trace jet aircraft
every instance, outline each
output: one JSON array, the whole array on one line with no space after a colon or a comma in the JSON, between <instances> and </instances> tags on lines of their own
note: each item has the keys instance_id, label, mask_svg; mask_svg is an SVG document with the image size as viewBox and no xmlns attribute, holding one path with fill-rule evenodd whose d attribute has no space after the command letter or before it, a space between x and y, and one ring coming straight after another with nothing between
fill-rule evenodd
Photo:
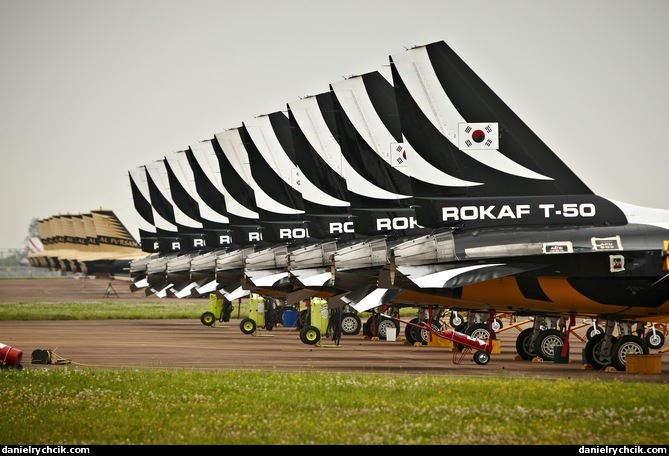
<instances>
[{"instance_id":1,"label":"jet aircraft","mask_svg":"<svg viewBox=\"0 0 669 456\"><path fill-rule=\"evenodd\" d=\"M537 355L550 356L564 343L565 333L556 328L560 317L572 322L575 316L594 318L603 324L604 331L590 339L583 355L596 370L610 365L624 371L627 354L649 353L646 343L633 329L634 325L669 321L669 293L667 249L669 242L669 211L633 206L597 195L472 71L444 41L416 47L389 57L394 83L418 224L434 229L434 233L415 238L392 248L377 288L353 306L361 312L401 297L407 304L413 299L469 313L506 312L535 317L534 326L519 333L516 348L525 360Z\"/></svg>"},{"instance_id":2,"label":"jet aircraft","mask_svg":"<svg viewBox=\"0 0 669 456\"><path fill-rule=\"evenodd\" d=\"M120 279L129 279L129 266L131 262L146 255L140 248L138 243L113 211L106 209L98 209L84 214L60 214L44 219L38 220L38 229L43 250L29 253L27 259L32 266L47 268L65 273L80 273L84 275L106 275Z\"/></svg>"}]
</instances>

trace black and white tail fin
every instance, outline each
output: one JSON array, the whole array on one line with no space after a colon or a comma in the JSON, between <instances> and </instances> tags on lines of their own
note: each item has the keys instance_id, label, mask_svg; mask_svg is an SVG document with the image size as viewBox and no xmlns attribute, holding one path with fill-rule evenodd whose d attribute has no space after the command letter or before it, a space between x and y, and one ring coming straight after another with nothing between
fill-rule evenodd
<instances>
[{"instance_id":1,"label":"black and white tail fin","mask_svg":"<svg viewBox=\"0 0 669 456\"><path fill-rule=\"evenodd\" d=\"M225 213L225 205L219 210L210 207L197 190L195 182L195 174L189 156L190 148L186 151L180 151L165 157L166 169L171 193L174 203L193 219L199 221L202 225L202 231L199 239L193 239L198 243L197 247L204 252L230 245L231 241L229 235L229 220Z\"/></svg>"},{"instance_id":2,"label":"black and white tail fin","mask_svg":"<svg viewBox=\"0 0 669 456\"><path fill-rule=\"evenodd\" d=\"M193 144L189 148L192 153L191 167L195 175L198 191L205 196L211 207L215 207L228 218L232 244L233 247L246 246L256 246L262 243L262 236L260 231L259 218L253 190L239 175L233 168L220 144L229 140L234 140L234 133L221 133L212 139Z\"/></svg>"},{"instance_id":3,"label":"black and white tail fin","mask_svg":"<svg viewBox=\"0 0 669 456\"><path fill-rule=\"evenodd\" d=\"M303 244L310 241L305 219L304 203L301 191L301 176L295 161L292 132L288 116L280 111L267 114L245 121L239 130L243 143L243 150L237 149L238 157L245 155L248 159L248 170L259 210L260 222L264 226L263 239L271 243L288 243L292 245Z\"/></svg>"},{"instance_id":4,"label":"black and white tail fin","mask_svg":"<svg viewBox=\"0 0 669 456\"><path fill-rule=\"evenodd\" d=\"M144 252L150 253L154 253L158 252L158 245L157 230L153 215L145 168L141 166L132 169L128 171L128 175L129 179L138 228L141 248Z\"/></svg>"},{"instance_id":5,"label":"black and white tail fin","mask_svg":"<svg viewBox=\"0 0 669 456\"><path fill-rule=\"evenodd\" d=\"M402 139L393 86L380 73L372 72L330 84L337 121L338 136L345 165L343 172L347 183L356 232L372 235L382 233L391 237L402 237L422 233L423 229L415 223L411 186L408 173L397 163L396 148Z\"/></svg>"},{"instance_id":6,"label":"black and white tail fin","mask_svg":"<svg viewBox=\"0 0 669 456\"><path fill-rule=\"evenodd\" d=\"M342 175L342 157L337 138L336 122L330 93L326 92L313 96L304 97L288 104L288 114L293 134L293 141L296 162L301 176L301 187L305 211L305 217L308 222L310 236L318 239L343 241L355 238L346 182Z\"/></svg>"},{"instance_id":7,"label":"black and white tail fin","mask_svg":"<svg viewBox=\"0 0 669 456\"><path fill-rule=\"evenodd\" d=\"M161 244L160 251L165 252L181 252L198 250L202 234L202 222L196 219L193 214L186 213L174 202L164 160L158 160L145 165L150 198L154 219L159 236L159 243L163 238L169 242L169 236L176 232L176 238L170 243ZM162 230L165 236L160 235Z\"/></svg>"},{"instance_id":8,"label":"black and white tail fin","mask_svg":"<svg viewBox=\"0 0 669 456\"><path fill-rule=\"evenodd\" d=\"M419 223L431 227L454 226L474 227L509 224L619 224L626 223L625 215L615 204L594 194L575 174L444 42L440 41L389 56L404 140Z\"/></svg>"}]
</instances>

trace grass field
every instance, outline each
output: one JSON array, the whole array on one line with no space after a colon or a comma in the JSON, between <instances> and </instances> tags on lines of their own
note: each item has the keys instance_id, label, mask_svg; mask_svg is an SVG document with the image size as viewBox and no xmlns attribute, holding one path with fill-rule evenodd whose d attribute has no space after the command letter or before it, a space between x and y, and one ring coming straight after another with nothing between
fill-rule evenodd
<instances>
[{"instance_id":1,"label":"grass field","mask_svg":"<svg viewBox=\"0 0 669 456\"><path fill-rule=\"evenodd\" d=\"M7 370L1 373L3 393L0 398L4 427L12 432L2 434L0 442L7 444L160 444L317 444L350 444L491 445L556 444L613 445L632 444L665 445L669 440L667 399L669 390L666 384L611 383L592 380L533 380L501 378L468 379L463 377L389 375L211 371L56 369Z\"/></svg>"}]
</instances>

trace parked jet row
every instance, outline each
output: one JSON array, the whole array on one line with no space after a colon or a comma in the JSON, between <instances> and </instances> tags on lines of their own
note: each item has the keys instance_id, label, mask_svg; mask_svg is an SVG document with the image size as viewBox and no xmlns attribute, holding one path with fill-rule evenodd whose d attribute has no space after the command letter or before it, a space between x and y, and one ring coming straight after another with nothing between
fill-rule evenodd
<instances>
[{"instance_id":1,"label":"parked jet row","mask_svg":"<svg viewBox=\"0 0 669 456\"><path fill-rule=\"evenodd\" d=\"M583 354L596 369L611 365L624 370L627 354L648 353L648 345L632 327L669 320L669 287L667 269L669 211L631 206L595 194L443 41L415 47L389 57L393 84L375 71L330 84L329 91L288 103L286 109L252 119L162 159L129 171L143 249L148 255L130 264L133 287L151 293L181 297L215 292L230 300L252 291L292 304L308 297L325 297L333 308L344 306L359 312L406 306L419 308L418 322L449 309L454 316L468 315L462 331L477 337L495 337L491 326L495 311L534 317L534 327L520 333L516 347L521 357L552 359L568 333L558 330L558 322L587 316L603 323L604 331L589 341Z\"/></svg>"},{"instance_id":2,"label":"parked jet row","mask_svg":"<svg viewBox=\"0 0 669 456\"><path fill-rule=\"evenodd\" d=\"M31 266L66 272L79 273L86 275L107 275L122 279L129 278L129 262L148 256L141 249L137 242L113 211L100 208L87 213L75 214L60 214L38 220L38 231L43 249L28 253L27 258Z\"/></svg>"}]
</instances>

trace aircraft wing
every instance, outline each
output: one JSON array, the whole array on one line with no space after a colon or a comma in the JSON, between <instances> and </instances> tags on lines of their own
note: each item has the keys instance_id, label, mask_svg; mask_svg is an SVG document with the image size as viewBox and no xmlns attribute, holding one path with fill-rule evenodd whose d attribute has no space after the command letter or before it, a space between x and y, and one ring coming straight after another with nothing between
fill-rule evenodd
<instances>
[{"instance_id":1,"label":"aircraft wing","mask_svg":"<svg viewBox=\"0 0 669 456\"><path fill-rule=\"evenodd\" d=\"M291 269L290 274L293 277L304 287L312 287L317 286L322 287L327 285L332 279L332 273L329 268L309 268L305 269Z\"/></svg>"},{"instance_id":2,"label":"aircraft wing","mask_svg":"<svg viewBox=\"0 0 669 456\"><path fill-rule=\"evenodd\" d=\"M456 288L507 276L515 275L544 267L546 265L527 263L480 263L464 265L460 264L449 264L445 263L415 266L398 266L395 270L395 275L400 274L406 278L402 280L395 279L395 283L412 284L414 289ZM358 312L363 312L387 304L410 288L404 288L393 286L375 288L344 299L350 301L351 306Z\"/></svg>"},{"instance_id":3,"label":"aircraft wing","mask_svg":"<svg viewBox=\"0 0 669 456\"><path fill-rule=\"evenodd\" d=\"M239 286L229 293L223 293L223 295L227 300L232 301L239 298L246 297L250 295L250 291L244 289L240 286Z\"/></svg>"},{"instance_id":4,"label":"aircraft wing","mask_svg":"<svg viewBox=\"0 0 669 456\"><path fill-rule=\"evenodd\" d=\"M279 286L281 282L288 278L288 271L286 271L275 269L269 270L246 271L246 278L253 286L260 287L268 287Z\"/></svg>"},{"instance_id":5,"label":"aircraft wing","mask_svg":"<svg viewBox=\"0 0 669 456\"><path fill-rule=\"evenodd\" d=\"M396 271L408 278L412 283L421 288L456 288L498 278L514 275L545 267L541 264L521 263L480 263L467 265L448 263L436 264L413 266L397 266Z\"/></svg>"},{"instance_id":6,"label":"aircraft wing","mask_svg":"<svg viewBox=\"0 0 669 456\"><path fill-rule=\"evenodd\" d=\"M399 288L375 288L372 292L356 303L351 305L357 312L364 312L376 307L383 305L391 300L402 292L403 290Z\"/></svg>"}]
</instances>

